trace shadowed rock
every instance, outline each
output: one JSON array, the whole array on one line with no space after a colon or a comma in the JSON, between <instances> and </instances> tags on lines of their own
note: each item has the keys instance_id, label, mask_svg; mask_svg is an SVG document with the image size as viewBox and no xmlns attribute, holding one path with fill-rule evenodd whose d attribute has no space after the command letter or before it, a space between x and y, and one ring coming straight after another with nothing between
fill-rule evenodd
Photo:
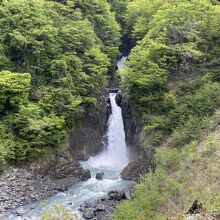
<instances>
[{"instance_id":1,"label":"shadowed rock","mask_svg":"<svg viewBox=\"0 0 220 220\"><path fill-rule=\"evenodd\" d=\"M104 174L104 172L101 172L96 174L96 179L99 180L103 180Z\"/></svg>"},{"instance_id":2,"label":"shadowed rock","mask_svg":"<svg viewBox=\"0 0 220 220\"><path fill-rule=\"evenodd\" d=\"M195 200L192 206L188 211L187 214L196 214L201 212L202 210L202 203L198 202L198 200Z\"/></svg>"},{"instance_id":3,"label":"shadowed rock","mask_svg":"<svg viewBox=\"0 0 220 220\"><path fill-rule=\"evenodd\" d=\"M109 93L118 93L119 91L119 89L117 88L110 88L112 89L108 89Z\"/></svg>"},{"instance_id":4,"label":"shadowed rock","mask_svg":"<svg viewBox=\"0 0 220 220\"><path fill-rule=\"evenodd\" d=\"M80 179L83 181L85 181L91 178L91 174L89 170L83 170L85 171L81 174Z\"/></svg>"}]
</instances>

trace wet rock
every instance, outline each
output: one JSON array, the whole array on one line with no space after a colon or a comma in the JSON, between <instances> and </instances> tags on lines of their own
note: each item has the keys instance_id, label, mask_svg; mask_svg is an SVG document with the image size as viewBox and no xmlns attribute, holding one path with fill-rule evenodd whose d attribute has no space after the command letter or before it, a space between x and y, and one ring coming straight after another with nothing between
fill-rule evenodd
<instances>
[{"instance_id":1,"label":"wet rock","mask_svg":"<svg viewBox=\"0 0 220 220\"><path fill-rule=\"evenodd\" d=\"M105 211L105 205L102 204L98 204L95 209L97 211Z\"/></svg>"},{"instance_id":2,"label":"wet rock","mask_svg":"<svg viewBox=\"0 0 220 220\"><path fill-rule=\"evenodd\" d=\"M81 174L80 178L82 181L86 181L91 178L91 174L89 170L83 170L85 171Z\"/></svg>"},{"instance_id":3,"label":"wet rock","mask_svg":"<svg viewBox=\"0 0 220 220\"><path fill-rule=\"evenodd\" d=\"M96 174L96 179L99 180L103 180L104 174L104 172L101 172Z\"/></svg>"},{"instance_id":4,"label":"wet rock","mask_svg":"<svg viewBox=\"0 0 220 220\"><path fill-rule=\"evenodd\" d=\"M7 210L3 207L0 207L0 213L2 213L6 211Z\"/></svg>"},{"instance_id":5,"label":"wet rock","mask_svg":"<svg viewBox=\"0 0 220 220\"><path fill-rule=\"evenodd\" d=\"M119 88L112 88L108 89L109 93L118 93L119 92Z\"/></svg>"},{"instance_id":6,"label":"wet rock","mask_svg":"<svg viewBox=\"0 0 220 220\"><path fill-rule=\"evenodd\" d=\"M90 216L92 220L105 220L109 218L107 216L111 213L113 213L117 205L121 202L127 198L131 198L134 190L132 189L125 189L127 190L119 191L112 191L108 193L108 195L92 202L86 203L88 202L85 202L81 205L79 210L83 211L82 212L87 214L87 213L91 214ZM94 216L92 217L91 217L93 212L94 212Z\"/></svg>"},{"instance_id":7,"label":"wet rock","mask_svg":"<svg viewBox=\"0 0 220 220\"><path fill-rule=\"evenodd\" d=\"M68 190L68 187L64 185L60 186L57 186L56 189L57 190L60 192L64 192Z\"/></svg>"},{"instance_id":8,"label":"wet rock","mask_svg":"<svg viewBox=\"0 0 220 220\"><path fill-rule=\"evenodd\" d=\"M138 181L141 175L148 172L149 170L148 166L144 160L139 159L131 161L126 167L125 167L121 173L122 178L126 180L131 180Z\"/></svg>"},{"instance_id":9,"label":"wet rock","mask_svg":"<svg viewBox=\"0 0 220 220\"><path fill-rule=\"evenodd\" d=\"M84 211L86 207L86 203L84 203L80 205L79 209L82 213Z\"/></svg>"},{"instance_id":10,"label":"wet rock","mask_svg":"<svg viewBox=\"0 0 220 220\"><path fill-rule=\"evenodd\" d=\"M16 211L17 216L23 216L27 211L23 208L18 208Z\"/></svg>"},{"instance_id":11,"label":"wet rock","mask_svg":"<svg viewBox=\"0 0 220 220\"><path fill-rule=\"evenodd\" d=\"M120 107L122 107L122 97L121 93L117 93L115 98L116 102L116 104Z\"/></svg>"},{"instance_id":12,"label":"wet rock","mask_svg":"<svg viewBox=\"0 0 220 220\"><path fill-rule=\"evenodd\" d=\"M110 200L116 200L120 201L126 198L125 197L125 196L123 192L113 191L111 191L108 193Z\"/></svg>"},{"instance_id":13,"label":"wet rock","mask_svg":"<svg viewBox=\"0 0 220 220\"><path fill-rule=\"evenodd\" d=\"M92 219L95 215L95 209L93 208L86 208L83 213L83 218L88 219Z\"/></svg>"}]
</instances>

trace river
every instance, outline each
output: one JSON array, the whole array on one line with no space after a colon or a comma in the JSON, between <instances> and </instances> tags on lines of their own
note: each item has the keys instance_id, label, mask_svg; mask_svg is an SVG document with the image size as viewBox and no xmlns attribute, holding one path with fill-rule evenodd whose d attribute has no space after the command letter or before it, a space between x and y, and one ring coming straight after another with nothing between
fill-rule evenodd
<instances>
[{"instance_id":1,"label":"river","mask_svg":"<svg viewBox=\"0 0 220 220\"><path fill-rule=\"evenodd\" d=\"M112 113L109 118L108 125L107 135L108 139L108 143L105 149L99 154L91 158L87 161L82 161L81 163L84 168L91 171L92 178L85 182L80 182L76 184L66 192L58 194L50 198L46 201L42 202L38 202L22 207L27 210L27 213L21 217L10 214L8 218L10 220L16 220L30 219L36 220L40 219L41 213L45 210L50 210L56 204L58 204L71 212L77 212L77 208L85 201L91 201L102 197L108 192L112 190L122 190L129 187L134 184L130 181L126 181L120 178L120 173L122 170L129 162L126 144L125 139L125 135L121 108L117 105L115 100L116 94L110 93L110 98L112 109ZM95 176L97 172L104 172L104 180L97 180ZM119 69L123 64L123 62L127 59L123 58L118 62ZM79 214L79 219L81 218Z\"/></svg>"}]
</instances>

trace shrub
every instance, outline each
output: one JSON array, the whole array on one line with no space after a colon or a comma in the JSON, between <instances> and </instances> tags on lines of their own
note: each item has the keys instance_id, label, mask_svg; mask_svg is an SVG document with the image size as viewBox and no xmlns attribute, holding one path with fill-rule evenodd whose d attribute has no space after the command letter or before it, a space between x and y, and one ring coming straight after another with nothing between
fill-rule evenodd
<instances>
[{"instance_id":1,"label":"shrub","mask_svg":"<svg viewBox=\"0 0 220 220\"><path fill-rule=\"evenodd\" d=\"M198 138L199 137L203 127L206 126L207 126L207 120L203 119L193 116L191 116L186 122L186 123L180 126L175 129L171 136L171 142L175 147L179 147L183 146L193 140Z\"/></svg>"},{"instance_id":2,"label":"shrub","mask_svg":"<svg viewBox=\"0 0 220 220\"><path fill-rule=\"evenodd\" d=\"M44 210L41 214L41 220L76 220L81 218L77 218L77 215L73 213L70 212L61 206L59 205L54 205L52 209L45 211Z\"/></svg>"}]
</instances>

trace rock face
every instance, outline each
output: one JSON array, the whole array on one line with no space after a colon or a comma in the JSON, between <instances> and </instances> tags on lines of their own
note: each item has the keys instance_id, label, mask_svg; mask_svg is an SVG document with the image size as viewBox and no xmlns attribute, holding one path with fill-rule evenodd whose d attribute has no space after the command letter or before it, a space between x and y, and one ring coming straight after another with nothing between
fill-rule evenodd
<instances>
[{"instance_id":1,"label":"rock face","mask_svg":"<svg viewBox=\"0 0 220 220\"><path fill-rule=\"evenodd\" d=\"M68 177L72 176L76 177L80 177L85 172L82 167L81 165L70 152L68 149L67 149L62 152L49 152L44 155L38 160L30 164L30 171L34 173L32 174L43 176L48 176L52 179L59 179Z\"/></svg>"},{"instance_id":2,"label":"rock face","mask_svg":"<svg viewBox=\"0 0 220 220\"><path fill-rule=\"evenodd\" d=\"M127 100L120 94L118 94L116 100L119 106L121 106L125 132L126 141L128 148L130 162L126 168L122 171L122 176L124 179L137 181L142 174L149 171L149 168L151 168L154 166L152 165L154 158L153 159L154 152L154 146L152 146L150 142L150 138L146 132L144 132L142 127L141 125L137 123L137 121L132 112L132 110Z\"/></svg>"},{"instance_id":3,"label":"rock face","mask_svg":"<svg viewBox=\"0 0 220 220\"><path fill-rule=\"evenodd\" d=\"M137 145L137 147L139 147L138 144L139 140L139 136L141 129L142 128L137 125L135 118L132 113L130 106L127 100L120 98L119 97L117 102L120 107L121 105L122 111L122 113L124 125L125 131L126 141L128 145ZM120 103L119 101L120 99Z\"/></svg>"},{"instance_id":4,"label":"rock face","mask_svg":"<svg viewBox=\"0 0 220 220\"><path fill-rule=\"evenodd\" d=\"M108 215L114 212L114 210L119 203L124 200L129 199L132 197L134 190L132 189L125 189L127 190L119 191L112 191L107 194L108 195L98 200L91 202L85 202L82 204L81 205L79 210L83 213L83 217L84 219L101 220L106 220Z\"/></svg>"},{"instance_id":5,"label":"rock face","mask_svg":"<svg viewBox=\"0 0 220 220\"><path fill-rule=\"evenodd\" d=\"M99 103L100 103L99 107L96 109L89 109L86 113L83 119L76 127L74 131L70 133L69 138L68 140L71 151L75 156L76 154L77 159L83 160L87 160L90 156L95 155L99 152L104 148L107 141L107 137L103 139L103 137L106 132L108 119L111 112L111 108L108 91L106 90L104 94L100 97Z\"/></svg>"},{"instance_id":6,"label":"rock face","mask_svg":"<svg viewBox=\"0 0 220 220\"><path fill-rule=\"evenodd\" d=\"M101 172L96 174L96 179L99 180L103 180L104 174L104 172Z\"/></svg>"},{"instance_id":7,"label":"rock face","mask_svg":"<svg viewBox=\"0 0 220 220\"><path fill-rule=\"evenodd\" d=\"M122 107L122 94L119 92L118 92L115 99L116 99L116 102L119 107Z\"/></svg>"}]
</instances>

